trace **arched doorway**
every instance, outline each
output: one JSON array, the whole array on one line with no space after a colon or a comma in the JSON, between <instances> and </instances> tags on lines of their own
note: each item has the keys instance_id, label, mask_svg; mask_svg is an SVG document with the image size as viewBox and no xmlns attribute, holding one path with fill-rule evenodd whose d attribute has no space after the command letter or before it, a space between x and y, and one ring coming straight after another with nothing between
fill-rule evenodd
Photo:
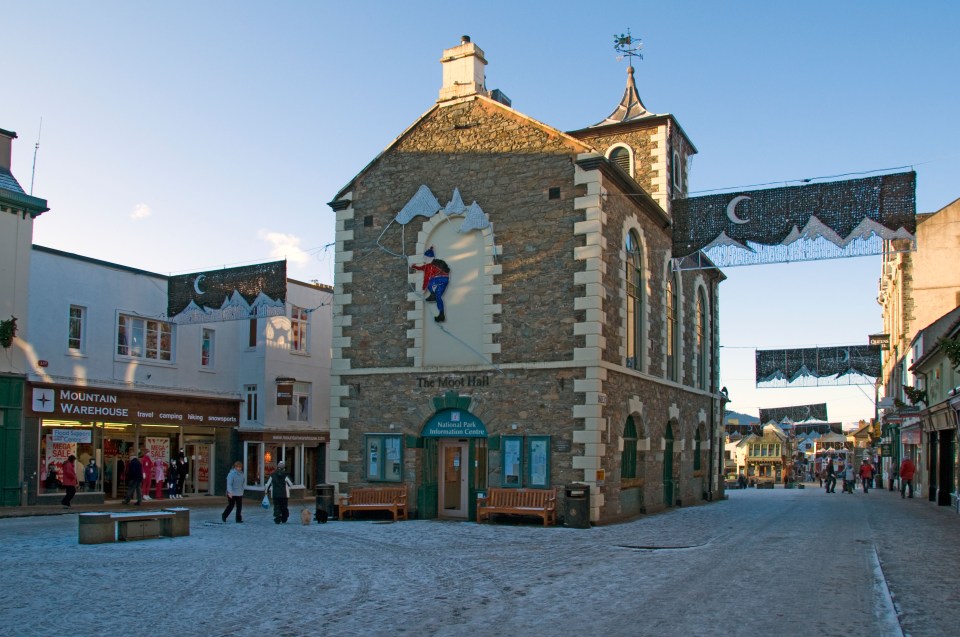
<instances>
[{"instance_id":1,"label":"arched doorway","mask_svg":"<svg viewBox=\"0 0 960 637\"><path fill-rule=\"evenodd\" d=\"M482 421L465 409L469 402L467 398L467 404L450 407L443 404L426 423L421 430L420 445L423 449L421 480L418 490L418 513L420 518L475 519L475 514L476 490L486 488L487 456L487 431Z\"/></svg>"}]
</instances>

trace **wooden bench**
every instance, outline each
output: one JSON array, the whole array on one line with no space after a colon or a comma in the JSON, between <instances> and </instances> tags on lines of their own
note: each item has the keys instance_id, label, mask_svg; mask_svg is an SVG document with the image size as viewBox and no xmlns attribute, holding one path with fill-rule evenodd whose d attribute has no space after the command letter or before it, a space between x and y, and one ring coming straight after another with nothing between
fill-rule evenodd
<instances>
[{"instance_id":1,"label":"wooden bench","mask_svg":"<svg viewBox=\"0 0 960 637\"><path fill-rule=\"evenodd\" d=\"M79 524L79 544L92 544L107 543L164 537L180 537L189 535L189 508L175 508L158 511L99 513L82 513L78 516Z\"/></svg>"},{"instance_id":2,"label":"wooden bench","mask_svg":"<svg viewBox=\"0 0 960 637\"><path fill-rule=\"evenodd\" d=\"M526 516L536 516L542 518L544 526L556 523L556 489L494 488L489 488L485 497L478 497L477 520L481 522L494 514L504 514Z\"/></svg>"},{"instance_id":3,"label":"wooden bench","mask_svg":"<svg viewBox=\"0 0 960 637\"><path fill-rule=\"evenodd\" d=\"M373 488L365 487L352 489L348 495L341 495L339 499L339 510L341 519L345 519L347 512L384 510L392 513L394 521L400 519L407 520L407 487L387 487Z\"/></svg>"}]
</instances>

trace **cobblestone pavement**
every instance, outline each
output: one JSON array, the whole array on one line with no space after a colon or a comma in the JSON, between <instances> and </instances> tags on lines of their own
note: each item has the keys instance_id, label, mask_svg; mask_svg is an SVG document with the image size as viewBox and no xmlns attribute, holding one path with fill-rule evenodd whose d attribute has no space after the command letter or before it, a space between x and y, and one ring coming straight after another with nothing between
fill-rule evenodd
<instances>
[{"instance_id":1,"label":"cobblestone pavement","mask_svg":"<svg viewBox=\"0 0 960 637\"><path fill-rule=\"evenodd\" d=\"M936 636L957 634L960 600L956 593L960 520L954 510L886 491L829 494L810 485L805 490L732 490L727 500L591 529L544 528L535 524L484 524L414 520L406 522L351 521L301 526L295 507L289 524L273 525L271 514L248 501L244 524L220 523L221 498L176 501L191 508L191 536L102 545L79 545L77 514L47 509L3 510L0 526L0 563L6 584L0 608L0 633L22 635L338 635L602 635L606 637L656 635Z\"/></svg>"}]
</instances>

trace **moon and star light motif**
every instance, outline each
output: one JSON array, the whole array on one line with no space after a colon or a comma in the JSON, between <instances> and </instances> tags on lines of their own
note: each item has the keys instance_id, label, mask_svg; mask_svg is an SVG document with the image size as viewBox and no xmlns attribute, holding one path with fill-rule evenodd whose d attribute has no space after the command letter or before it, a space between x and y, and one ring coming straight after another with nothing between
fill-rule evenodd
<instances>
[{"instance_id":1,"label":"moon and star light motif","mask_svg":"<svg viewBox=\"0 0 960 637\"><path fill-rule=\"evenodd\" d=\"M899 239L915 240L916 224L915 186L916 174L912 171L874 177L677 199L672 202L673 228L673 258L678 259L703 251L717 267L876 254L882 252L882 240Z\"/></svg>"},{"instance_id":2,"label":"moon and star light motif","mask_svg":"<svg viewBox=\"0 0 960 637\"><path fill-rule=\"evenodd\" d=\"M812 384L819 386L854 384L872 384L881 373L881 351L878 346L864 345L852 345L850 346L769 350L756 350L756 383L758 387L805 386Z\"/></svg>"},{"instance_id":3,"label":"moon and star light motif","mask_svg":"<svg viewBox=\"0 0 960 637\"><path fill-rule=\"evenodd\" d=\"M286 260L269 263L174 276L168 278L168 292L167 319L176 324L248 319L254 317L281 316L286 314Z\"/></svg>"}]
</instances>

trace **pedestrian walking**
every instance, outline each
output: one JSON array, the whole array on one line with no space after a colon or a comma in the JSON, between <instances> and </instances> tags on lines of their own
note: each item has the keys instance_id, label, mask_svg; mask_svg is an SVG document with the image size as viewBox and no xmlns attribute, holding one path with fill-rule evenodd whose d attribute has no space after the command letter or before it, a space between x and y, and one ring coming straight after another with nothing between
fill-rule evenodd
<instances>
[{"instance_id":1,"label":"pedestrian walking","mask_svg":"<svg viewBox=\"0 0 960 637\"><path fill-rule=\"evenodd\" d=\"M245 477L243 473L243 463L239 460L234 463L232 468L228 473L226 479L226 496L228 499L228 504L221 517L225 524L232 510L236 509L235 519L237 523L243 523L242 517L243 497L245 485Z\"/></svg>"},{"instance_id":2,"label":"pedestrian walking","mask_svg":"<svg viewBox=\"0 0 960 637\"><path fill-rule=\"evenodd\" d=\"M869 460L865 460L861 466L859 474L863 485L863 490L865 494L868 493L869 487L873 482L874 469Z\"/></svg>"},{"instance_id":3,"label":"pedestrian walking","mask_svg":"<svg viewBox=\"0 0 960 637\"><path fill-rule=\"evenodd\" d=\"M916 470L915 465L910 457L905 457L900 466L899 473L901 482L900 486L901 498L905 497L906 490L909 488L909 497L913 499L913 488L912 481Z\"/></svg>"},{"instance_id":4,"label":"pedestrian walking","mask_svg":"<svg viewBox=\"0 0 960 637\"><path fill-rule=\"evenodd\" d=\"M61 468L62 472L62 483L66 491L65 495L61 502L65 508L70 508L70 503L76 492L78 484L75 465L76 456L71 454L63 464Z\"/></svg>"},{"instance_id":5,"label":"pedestrian walking","mask_svg":"<svg viewBox=\"0 0 960 637\"><path fill-rule=\"evenodd\" d=\"M825 470L825 477L824 481L827 494L828 493L835 493L835 488L837 480L835 468L832 459L827 464Z\"/></svg>"},{"instance_id":6,"label":"pedestrian walking","mask_svg":"<svg viewBox=\"0 0 960 637\"><path fill-rule=\"evenodd\" d=\"M852 459L845 464L843 475L843 491L847 493L854 493L856 477Z\"/></svg>"},{"instance_id":7,"label":"pedestrian walking","mask_svg":"<svg viewBox=\"0 0 960 637\"><path fill-rule=\"evenodd\" d=\"M132 454L126 469L127 485L126 495L123 501L124 504L129 504L134 495L136 496L136 505L140 507L143 497L142 490L143 472L142 465L139 456L142 456L142 452L139 454Z\"/></svg>"},{"instance_id":8,"label":"pedestrian walking","mask_svg":"<svg viewBox=\"0 0 960 637\"><path fill-rule=\"evenodd\" d=\"M265 486L266 493L270 496L273 501L274 507L274 520L275 524L287 523L289 516L288 502L289 496L289 490L293 485L285 471L285 463L281 461L277 465L276 469L267 482Z\"/></svg>"},{"instance_id":9,"label":"pedestrian walking","mask_svg":"<svg viewBox=\"0 0 960 637\"><path fill-rule=\"evenodd\" d=\"M94 491L96 488L96 483L99 477L99 469L96 463L95 459L91 458L88 464L85 468L85 480L89 491Z\"/></svg>"}]
</instances>

